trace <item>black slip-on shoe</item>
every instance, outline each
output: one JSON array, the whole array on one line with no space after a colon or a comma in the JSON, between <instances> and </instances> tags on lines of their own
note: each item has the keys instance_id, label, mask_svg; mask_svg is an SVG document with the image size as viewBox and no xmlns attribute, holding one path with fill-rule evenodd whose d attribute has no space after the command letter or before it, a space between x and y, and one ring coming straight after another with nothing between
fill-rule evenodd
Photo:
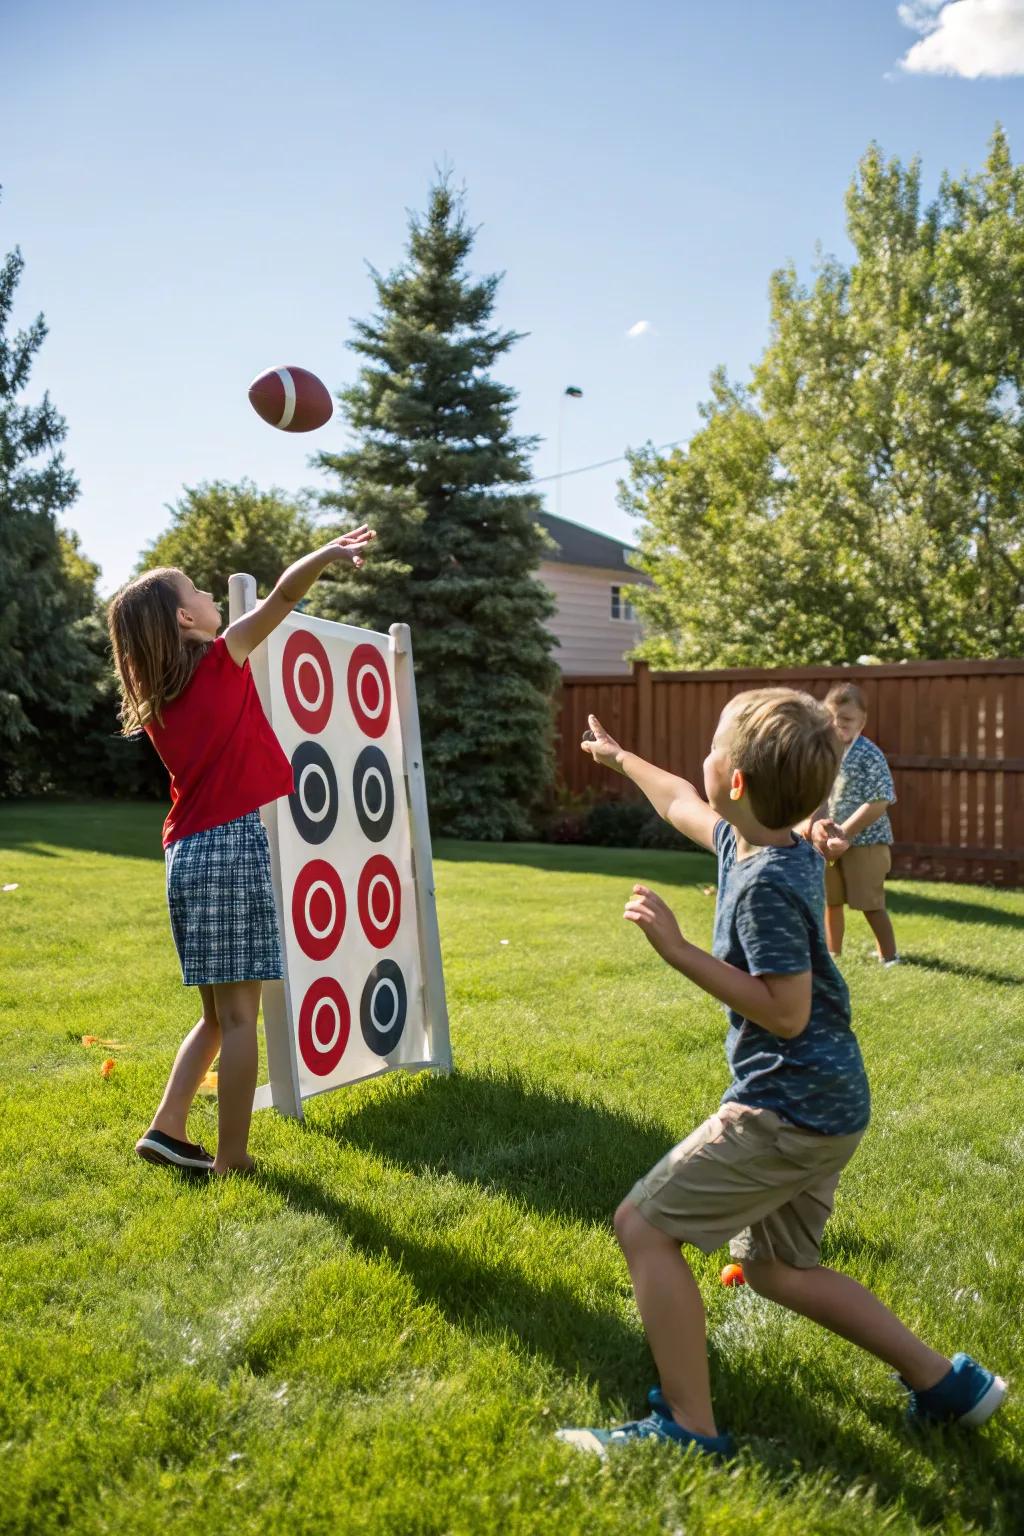
<instances>
[{"instance_id":1,"label":"black slip-on shoe","mask_svg":"<svg viewBox=\"0 0 1024 1536\"><path fill-rule=\"evenodd\" d=\"M155 1129L150 1129L137 1141L135 1149L138 1155L148 1162L177 1169L181 1171L196 1174L208 1174L212 1168L214 1159L201 1145L177 1139Z\"/></svg>"}]
</instances>

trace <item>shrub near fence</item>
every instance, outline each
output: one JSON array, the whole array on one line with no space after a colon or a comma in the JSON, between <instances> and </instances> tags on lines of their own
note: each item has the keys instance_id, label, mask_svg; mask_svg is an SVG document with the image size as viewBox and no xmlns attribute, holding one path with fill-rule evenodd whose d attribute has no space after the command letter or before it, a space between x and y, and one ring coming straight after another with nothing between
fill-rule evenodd
<instances>
[{"instance_id":1,"label":"shrub near fence","mask_svg":"<svg viewBox=\"0 0 1024 1536\"><path fill-rule=\"evenodd\" d=\"M1024 885L1024 660L934 661L864 666L726 670L702 672L653 672L638 662L630 676L569 677L561 682L559 762L562 785L575 795L591 789L606 798L633 797L637 792L628 781L598 768L578 746L589 712L596 713L610 733L641 755L702 785L702 766L720 711L732 696L747 689L780 684L802 688L822 698L835 681L855 681L865 693L868 706L867 734L882 748L892 768L898 800L893 812L895 872L937 879L1011 885Z\"/></svg>"}]
</instances>

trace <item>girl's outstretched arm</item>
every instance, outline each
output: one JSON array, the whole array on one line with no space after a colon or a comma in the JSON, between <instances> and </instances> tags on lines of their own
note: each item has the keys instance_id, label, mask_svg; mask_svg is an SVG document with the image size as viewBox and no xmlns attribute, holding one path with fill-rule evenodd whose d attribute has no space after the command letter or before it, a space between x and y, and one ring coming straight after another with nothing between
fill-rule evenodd
<instances>
[{"instance_id":1,"label":"girl's outstretched arm","mask_svg":"<svg viewBox=\"0 0 1024 1536\"><path fill-rule=\"evenodd\" d=\"M241 665L252 651L274 630L305 595L324 569L334 561L348 560L358 568L364 564L363 553L376 536L374 531L365 525L309 554L293 564L282 574L272 591L265 600L228 627L224 637L229 652L236 664Z\"/></svg>"}]
</instances>

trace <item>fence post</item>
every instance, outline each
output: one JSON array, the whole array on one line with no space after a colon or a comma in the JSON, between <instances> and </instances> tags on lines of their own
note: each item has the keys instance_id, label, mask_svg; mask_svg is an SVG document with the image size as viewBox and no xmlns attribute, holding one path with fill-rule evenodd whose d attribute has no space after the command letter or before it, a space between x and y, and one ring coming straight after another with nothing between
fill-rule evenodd
<instances>
[{"instance_id":1,"label":"fence post","mask_svg":"<svg viewBox=\"0 0 1024 1536\"><path fill-rule=\"evenodd\" d=\"M652 760L654 753L654 717L653 696L654 686L649 667L645 661L640 660L633 663L633 673L637 691L636 698L636 715L637 753L645 759Z\"/></svg>"}]
</instances>

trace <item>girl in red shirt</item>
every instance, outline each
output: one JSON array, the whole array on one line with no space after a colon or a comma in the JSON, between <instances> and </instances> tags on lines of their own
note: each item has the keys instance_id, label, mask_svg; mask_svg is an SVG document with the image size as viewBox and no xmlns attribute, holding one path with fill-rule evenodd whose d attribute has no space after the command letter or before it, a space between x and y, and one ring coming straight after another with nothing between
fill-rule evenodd
<instances>
[{"instance_id":1,"label":"girl in red shirt","mask_svg":"<svg viewBox=\"0 0 1024 1536\"><path fill-rule=\"evenodd\" d=\"M210 593L201 592L183 572L168 567L149 571L119 590L109 606L108 622L122 695L121 719L125 735L145 730L169 770L172 805L163 829L171 926L185 984L200 988L203 1015L179 1048L161 1103L135 1150L146 1160L201 1174L250 1169L247 1145L258 1066L257 1017L263 980L281 978L282 964L267 842L258 807L293 791L292 769L260 705L247 657L291 611L330 562L346 559L359 568L374 533L364 526L301 559L285 571L268 597L218 636L222 616ZM198 1086L219 1052L217 1158L187 1139L185 1123Z\"/></svg>"}]
</instances>

